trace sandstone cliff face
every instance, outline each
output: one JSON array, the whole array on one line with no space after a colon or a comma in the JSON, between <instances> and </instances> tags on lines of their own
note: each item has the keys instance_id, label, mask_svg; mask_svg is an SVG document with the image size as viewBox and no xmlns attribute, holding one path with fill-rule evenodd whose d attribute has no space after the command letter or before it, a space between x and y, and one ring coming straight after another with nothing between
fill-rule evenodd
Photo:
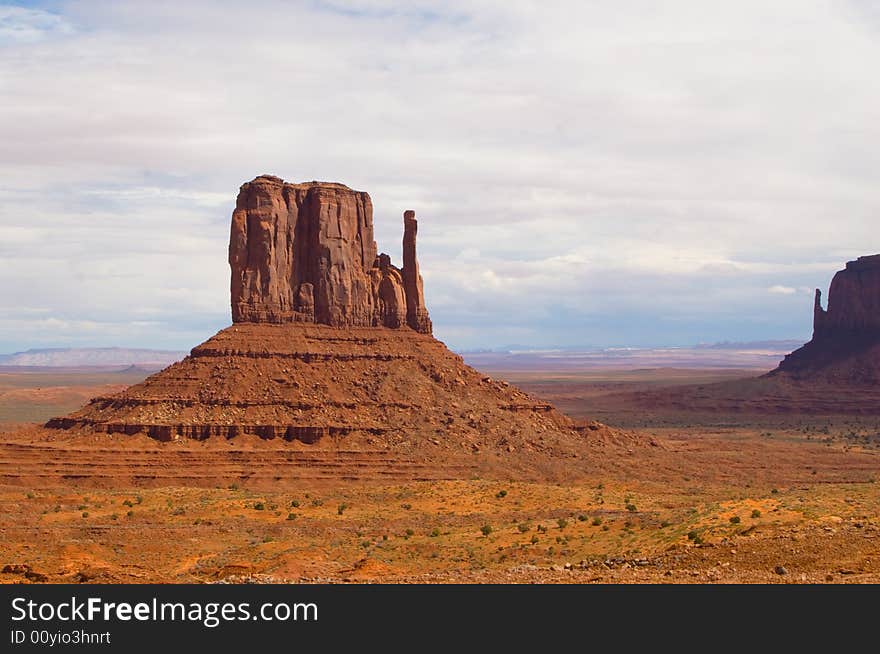
<instances>
[{"instance_id":1,"label":"sandstone cliff face","mask_svg":"<svg viewBox=\"0 0 880 654\"><path fill-rule=\"evenodd\" d=\"M844 270L838 271L833 278L829 291L827 311L821 307L821 290L816 290L814 310L814 339L830 338L855 334L875 332L880 333L880 255L858 257L856 261L848 262Z\"/></svg>"},{"instance_id":2,"label":"sandstone cliff face","mask_svg":"<svg viewBox=\"0 0 880 654\"><path fill-rule=\"evenodd\" d=\"M880 384L880 255L862 256L847 263L845 269L836 273L830 285L827 310L821 307L821 290L816 290L814 305L814 326L812 340L787 356L770 375L784 374L794 378L848 385Z\"/></svg>"},{"instance_id":3,"label":"sandstone cliff face","mask_svg":"<svg viewBox=\"0 0 880 654\"><path fill-rule=\"evenodd\" d=\"M431 323L425 306L415 249L416 222L413 211L405 212L404 270L394 267L387 255L378 256L373 234L372 205L369 195L336 183L314 182L292 184L265 174L241 186L232 220L229 254L233 322L311 322L340 327L359 326L409 327L422 333L431 333Z\"/></svg>"}]
</instances>

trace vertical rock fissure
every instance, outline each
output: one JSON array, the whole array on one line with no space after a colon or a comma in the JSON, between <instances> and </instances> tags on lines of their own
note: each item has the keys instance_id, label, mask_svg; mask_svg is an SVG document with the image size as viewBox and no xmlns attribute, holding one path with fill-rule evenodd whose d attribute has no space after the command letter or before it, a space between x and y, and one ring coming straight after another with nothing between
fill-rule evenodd
<instances>
[{"instance_id":1,"label":"vertical rock fissure","mask_svg":"<svg viewBox=\"0 0 880 654\"><path fill-rule=\"evenodd\" d=\"M414 212L408 210L404 216L404 262L401 270L379 257L373 235L372 204L369 195L336 183L314 182L291 184L273 176L263 175L241 186L232 221L229 255L231 270L231 301L233 322L313 322L336 326L384 326L393 328L408 327L422 333L431 333L432 327L424 299L423 285L416 256L416 224Z\"/></svg>"}]
</instances>

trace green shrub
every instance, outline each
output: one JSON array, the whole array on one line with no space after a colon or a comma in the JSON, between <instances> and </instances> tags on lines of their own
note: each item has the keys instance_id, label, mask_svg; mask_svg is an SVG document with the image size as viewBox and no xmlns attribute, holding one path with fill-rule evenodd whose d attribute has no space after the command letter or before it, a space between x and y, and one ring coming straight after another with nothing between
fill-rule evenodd
<instances>
[{"instance_id":1,"label":"green shrub","mask_svg":"<svg viewBox=\"0 0 880 654\"><path fill-rule=\"evenodd\" d=\"M496 495L497 498L503 498L507 496L508 492L507 490L500 490Z\"/></svg>"},{"instance_id":2,"label":"green shrub","mask_svg":"<svg viewBox=\"0 0 880 654\"><path fill-rule=\"evenodd\" d=\"M481 527L480 530L484 536L487 536L492 533L492 528L490 525L486 524Z\"/></svg>"},{"instance_id":3,"label":"green shrub","mask_svg":"<svg viewBox=\"0 0 880 654\"><path fill-rule=\"evenodd\" d=\"M751 513L751 517L754 518L758 518L762 515L760 510L758 509L754 509Z\"/></svg>"},{"instance_id":4,"label":"green shrub","mask_svg":"<svg viewBox=\"0 0 880 654\"><path fill-rule=\"evenodd\" d=\"M597 526L601 525L603 520L600 516L594 516L592 519L591 523L593 526Z\"/></svg>"},{"instance_id":5,"label":"green shrub","mask_svg":"<svg viewBox=\"0 0 880 654\"><path fill-rule=\"evenodd\" d=\"M627 511L632 512L636 512L637 510L637 506L631 503L627 503L625 507Z\"/></svg>"},{"instance_id":6,"label":"green shrub","mask_svg":"<svg viewBox=\"0 0 880 654\"><path fill-rule=\"evenodd\" d=\"M289 512L287 516L286 520L290 521L295 520L297 516L295 513Z\"/></svg>"},{"instance_id":7,"label":"green shrub","mask_svg":"<svg viewBox=\"0 0 880 654\"><path fill-rule=\"evenodd\" d=\"M253 508L256 510L261 511L265 510L265 504L262 502L259 502L255 503Z\"/></svg>"},{"instance_id":8,"label":"green shrub","mask_svg":"<svg viewBox=\"0 0 880 654\"><path fill-rule=\"evenodd\" d=\"M349 506L345 503L340 503L337 509L337 514L342 516L344 512L348 507Z\"/></svg>"},{"instance_id":9,"label":"green shrub","mask_svg":"<svg viewBox=\"0 0 880 654\"><path fill-rule=\"evenodd\" d=\"M440 536L440 530L438 527L434 527L436 528L433 528L429 535L431 536L429 537L436 537Z\"/></svg>"},{"instance_id":10,"label":"green shrub","mask_svg":"<svg viewBox=\"0 0 880 654\"><path fill-rule=\"evenodd\" d=\"M741 518L738 516L733 516L728 520L733 524L738 524L741 522Z\"/></svg>"},{"instance_id":11,"label":"green shrub","mask_svg":"<svg viewBox=\"0 0 880 654\"><path fill-rule=\"evenodd\" d=\"M299 508L300 506L300 502L297 500L293 500L292 502L291 500L290 506L294 508Z\"/></svg>"},{"instance_id":12,"label":"green shrub","mask_svg":"<svg viewBox=\"0 0 880 654\"><path fill-rule=\"evenodd\" d=\"M557 526L558 524L559 529L564 529L566 528L568 524L567 520L563 518L559 518L557 521Z\"/></svg>"},{"instance_id":13,"label":"green shrub","mask_svg":"<svg viewBox=\"0 0 880 654\"><path fill-rule=\"evenodd\" d=\"M529 531L530 531L530 526L526 523L520 523L517 527L520 533L525 533Z\"/></svg>"}]
</instances>

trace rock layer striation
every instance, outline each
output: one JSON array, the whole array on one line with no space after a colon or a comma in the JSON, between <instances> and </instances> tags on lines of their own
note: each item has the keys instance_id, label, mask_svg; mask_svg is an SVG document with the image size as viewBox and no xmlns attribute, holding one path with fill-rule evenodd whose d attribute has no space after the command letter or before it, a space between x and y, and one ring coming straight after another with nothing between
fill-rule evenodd
<instances>
[{"instance_id":1,"label":"rock layer striation","mask_svg":"<svg viewBox=\"0 0 880 654\"><path fill-rule=\"evenodd\" d=\"M597 423L578 425L551 406L504 382L480 374L433 337L416 255L417 223L413 211L404 213L403 266L397 269L387 254L376 254L370 196L333 183L287 184L277 177L262 176L242 186L233 216L229 252L233 324L192 350L188 357L118 394L95 398L78 412L51 420L46 427L92 433L144 435L161 440L224 438L255 436L329 452L380 452L383 459L435 461L437 474L453 474L456 462L481 454L512 471L515 466L556 466L558 461L583 456L585 446L617 442L617 432Z\"/></svg>"}]
</instances>

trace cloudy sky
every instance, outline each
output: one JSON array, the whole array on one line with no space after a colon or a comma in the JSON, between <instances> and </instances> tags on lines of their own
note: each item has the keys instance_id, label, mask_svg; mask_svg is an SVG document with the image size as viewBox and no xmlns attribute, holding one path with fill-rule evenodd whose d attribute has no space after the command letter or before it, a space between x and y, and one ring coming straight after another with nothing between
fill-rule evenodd
<instances>
[{"instance_id":1,"label":"cloudy sky","mask_svg":"<svg viewBox=\"0 0 880 654\"><path fill-rule=\"evenodd\" d=\"M291 180L334 180L372 194L379 247L400 261L401 211L413 207L420 219L420 258L436 336L457 348L529 345L651 345L809 337L813 287L826 288L834 271L858 255L878 252L880 141L880 10L872 0L707 0L535 2L513 0L266 2L131 1L0 3L0 352L51 346L132 346L188 349L230 322L226 252L230 216L239 184L265 172Z\"/></svg>"}]
</instances>

